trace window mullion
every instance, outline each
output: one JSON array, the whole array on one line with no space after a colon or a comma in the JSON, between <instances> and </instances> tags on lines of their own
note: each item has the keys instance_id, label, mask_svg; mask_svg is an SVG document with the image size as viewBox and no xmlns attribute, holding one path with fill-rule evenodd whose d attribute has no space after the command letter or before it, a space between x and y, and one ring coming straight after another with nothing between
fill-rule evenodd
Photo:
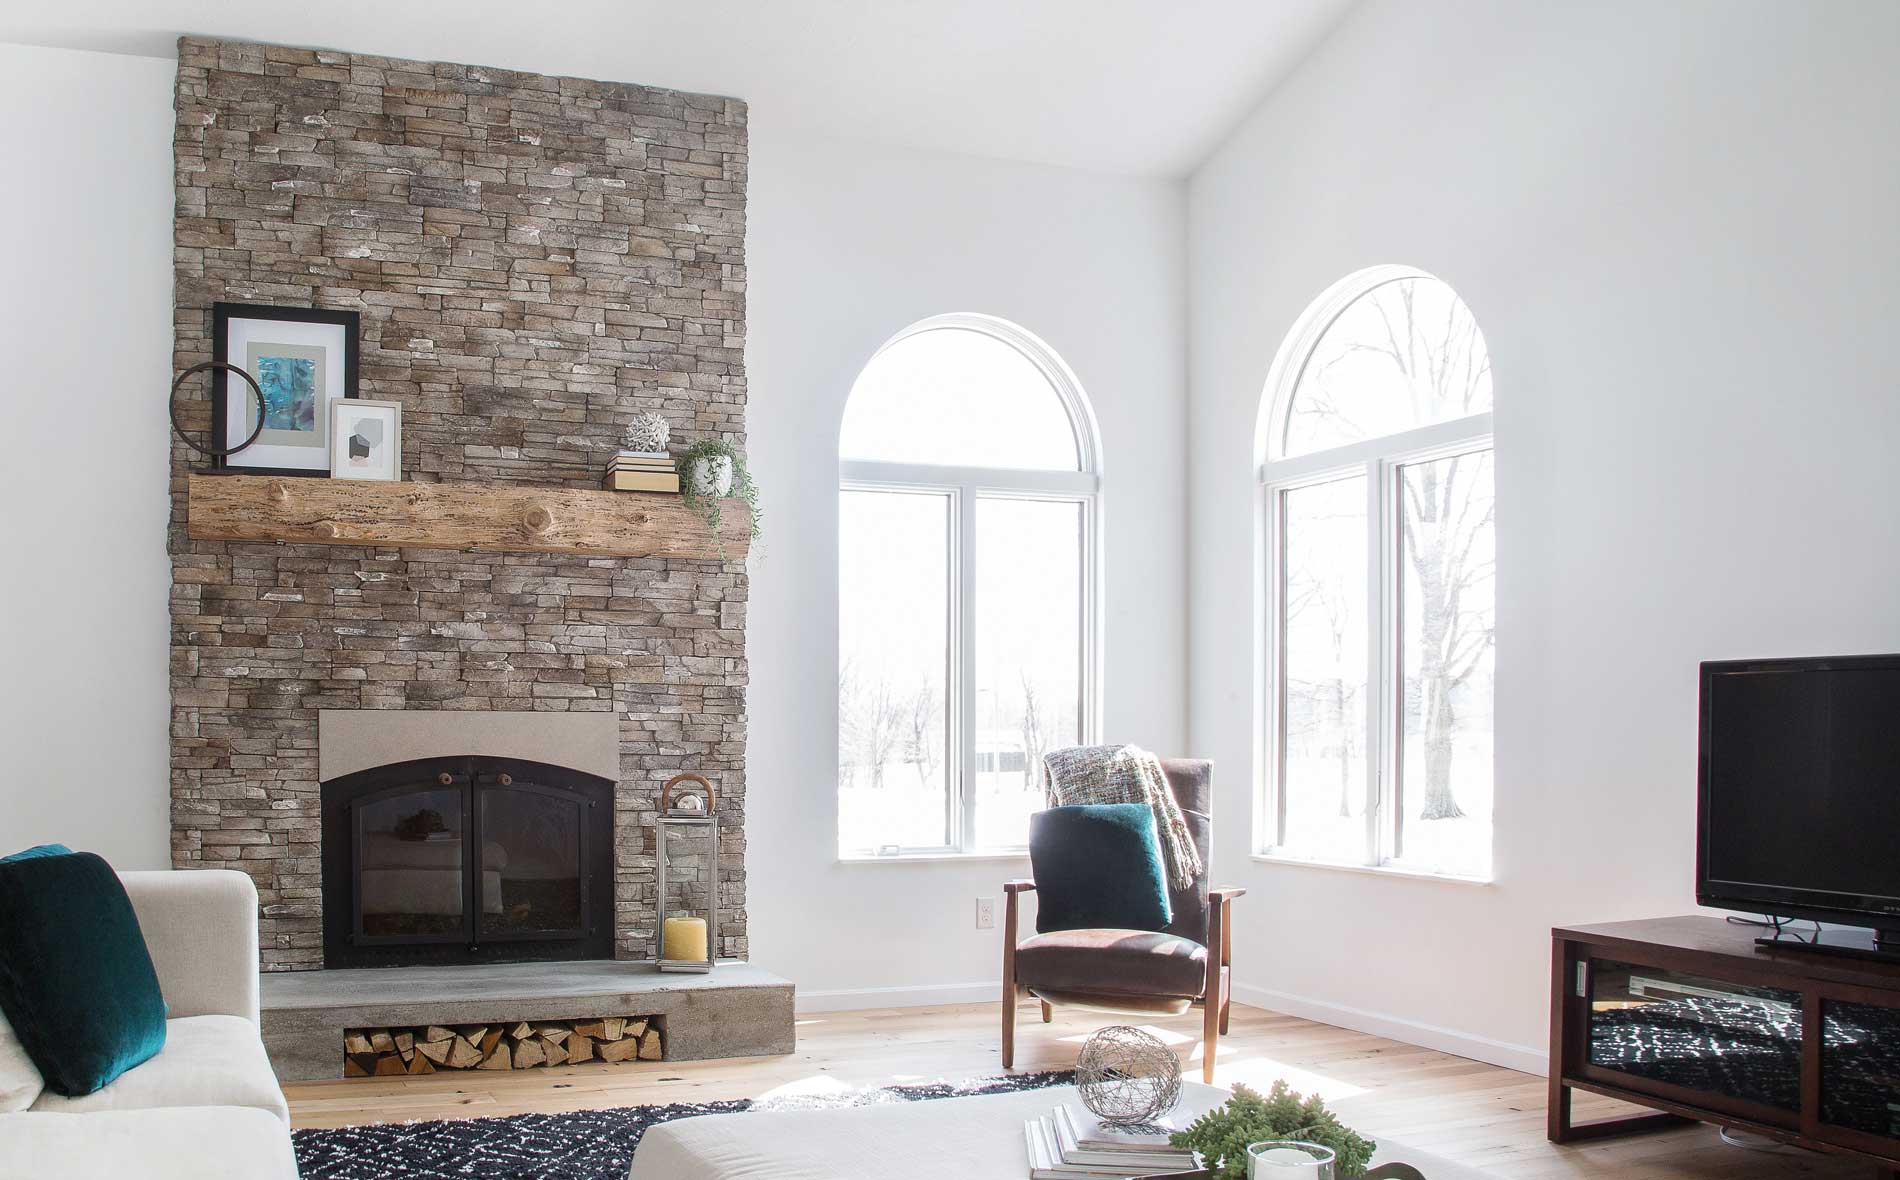
<instances>
[{"instance_id":1,"label":"window mullion","mask_svg":"<svg viewBox=\"0 0 1900 1180\"><path fill-rule=\"evenodd\" d=\"M1286 562L1287 538L1284 489L1270 488L1267 493L1272 561L1270 573L1271 673L1273 686L1271 739L1274 745L1272 770L1273 816L1273 847L1285 847L1287 840L1286 774L1287 689L1285 644Z\"/></svg>"},{"instance_id":2,"label":"window mullion","mask_svg":"<svg viewBox=\"0 0 1900 1180\"><path fill-rule=\"evenodd\" d=\"M1392 797L1387 746L1389 701L1387 629L1385 625L1386 545L1388 506L1386 465L1376 458L1366 462L1365 475L1367 502L1367 608L1365 617L1368 625L1366 728L1367 801L1365 811L1367 864L1376 865L1383 861L1387 847L1385 832L1389 828L1388 805Z\"/></svg>"},{"instance_id":3,"label":"window mullion","mask_svg":"<svg viewBox=\"0 0 1900 1180\"><path fill-rule=\"evenodd\" d=\"M1379 546L1376 552L1377 588L1380 612L1373 617L1381 654L1380 681L1381 716L1378 723L1381 753L1381 812L1379 864L1402 858L1404 794L1402 729L1405 700L1404 673L1400 640L1402 568L1401 521L1404 510L1400 490L1403 468L1401 462L1389 458L1379 462L1380 505Z\"/></svg>"},{"instance_id":4,"label":"window mullion","mask_svg":"<svg viewBox=\"0 0 1900 1180\"><path fill-rule=\"evenodd\" d=\"M1082 565L1078 573L1079 600L1076 605L1080 621L1078 629L1079 648L1077 655L1080 680L1078 699L1077 736L1081 744L1092 745L1101 742L1101 687L1105 646L1101 640L1102 617L1098 606L1101 580L1097 522L1099 502L1094 496L1077 500L1080 535L1077 543ZM1030 768L1032 781L1041 775L1039 768Z\"/></svg>"},{"instance_id":5,"label":"window mullion","mask_svg":"<svg viewBox=\"0 0 1900 1180\"><path fill-rule=\"evenodd\" d=\"M977 497L974 485L964 484L955 491L957 517L951 573L956 616L953 642L956 710L952 725L960 756L953 812L952 837L958 850L974 850L976 838L975 800L977 739L976 624L976 521Z\"/></svg>"}]
</instances>

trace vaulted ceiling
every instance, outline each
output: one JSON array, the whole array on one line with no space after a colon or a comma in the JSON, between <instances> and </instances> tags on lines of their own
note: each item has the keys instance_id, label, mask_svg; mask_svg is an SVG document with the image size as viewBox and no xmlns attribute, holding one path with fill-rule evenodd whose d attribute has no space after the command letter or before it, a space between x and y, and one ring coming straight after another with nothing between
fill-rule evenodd
<instances>
[{"instance_id":1,"label":"vaulted ceiling","mask_svg":"<svg viewBox=\"0 0 1900 1180\"><path fill-rule=\"evenodd\" d=\"M628 81L735 95L751 102L756 129L786 129L924 148L1125 173L1183 175L1335 25L1351 0L640 0L21 0L0 12L0 41L169 57L176 36L189 33Z\"/></svg>"}]
</instances>

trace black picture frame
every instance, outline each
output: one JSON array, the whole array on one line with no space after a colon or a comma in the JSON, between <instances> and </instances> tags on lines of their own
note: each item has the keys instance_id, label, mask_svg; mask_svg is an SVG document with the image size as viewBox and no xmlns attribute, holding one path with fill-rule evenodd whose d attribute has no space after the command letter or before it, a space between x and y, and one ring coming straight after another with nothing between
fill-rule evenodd
<instances>
[{"instance_id":1,"label":"black picture frame","mask_svg":"<svg viewBox=\"0 0 1900 1180\"><path fill-rule=\"evenodd\" d=\"M359 358L360 313L348 310L216 302L212 309L212 358L219 361L227 360L231 320L258 320L333 325L344 328L342 396L351 400L359 397ZM215 457L212 470L226 473L328 478L330 474L329 448L325 447L321 469L235 465L227 454ZM234 445L237 440L227 439L227 399L234 377L220 369L212 385L212 436L222 446ZM327 402L317 408L320 416L327 423L329 414Z\"/></svg>"}]
</instances>

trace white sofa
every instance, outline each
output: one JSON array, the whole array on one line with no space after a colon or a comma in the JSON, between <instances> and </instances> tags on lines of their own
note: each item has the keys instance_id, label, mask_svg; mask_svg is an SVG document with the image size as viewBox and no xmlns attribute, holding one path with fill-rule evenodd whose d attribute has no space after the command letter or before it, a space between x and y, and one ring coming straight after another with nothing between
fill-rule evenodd
<instances>
[{"instance_id":1,"label":"white sofa","mask_svg":"<svg viewBox=\"0 0 1900 1180\"><path fill-rule=\"evenodd\" d=\"M160 1053L91 1095L73 1099L46 1091L24 1112L0 1114L0 1180L296 1180L287 1105L268 1062L259 1030L258 897L250 877L229 870L121 872L153 961L168 1010L166 1043Z\"/></svg>"}]
</instances>

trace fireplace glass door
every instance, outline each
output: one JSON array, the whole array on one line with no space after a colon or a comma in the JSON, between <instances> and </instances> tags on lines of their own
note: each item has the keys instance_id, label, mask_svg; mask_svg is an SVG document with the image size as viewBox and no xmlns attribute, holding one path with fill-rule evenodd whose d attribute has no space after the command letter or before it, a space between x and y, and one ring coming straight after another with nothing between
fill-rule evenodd
<instances>
[{"instance_id":1,"label":"fireplace glass door","mask_svg":"<svg viewBox=\"0 0 1900 1180\"><path fill-rule=\"evenodd\" d=\"M324 944L327 967L547 959L612 957L612 781L540 763L472 756L407 762L358 772L323 784Z\"/></svg>"},{"instance_id":2,"label":"fireplace glass door","mask_svg":"<svg viewBox=\"0 0 1900 1180\"><path fill-rule=\"evenodd\" d=\"M585 802L570 794L526 786L488 789L479 796L483 829L480 922L484 937L575 937L583 926L581 852Z\"/></svg>"},{"instance_id":3,"label":"fireplace glass door","mask_svg":"<svg viewBox=\"0 0 1900 1180\"><path fill-rule=\"evenodd\" d=\"M356 807L357 895L360 904L359 935L366 939L467 939L464 861L467 832L461 790L453 788L415 789L401 787L366 798Z\"/></svg>"}]
</instances>

